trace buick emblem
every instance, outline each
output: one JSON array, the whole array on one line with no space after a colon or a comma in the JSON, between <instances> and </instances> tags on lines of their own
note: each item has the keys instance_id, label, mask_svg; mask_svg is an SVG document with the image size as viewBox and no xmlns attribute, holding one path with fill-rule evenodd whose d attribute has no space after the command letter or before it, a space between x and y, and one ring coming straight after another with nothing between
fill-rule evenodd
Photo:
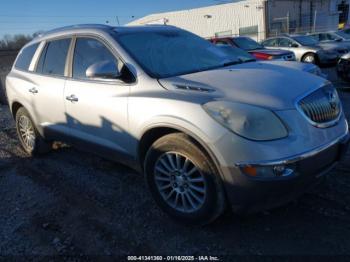
<instances>
[{"instance_id":1,"label":"buick emblem","mask_svg":"<svg viewBox=\"0 0 350 262\"><path fill-rule=\"evenodd\" d=\"M337 98L334 92L329 92L328 95L328 100L330 105L332 109L336 109L337 107Z\"/></svg>"}]
</instances>

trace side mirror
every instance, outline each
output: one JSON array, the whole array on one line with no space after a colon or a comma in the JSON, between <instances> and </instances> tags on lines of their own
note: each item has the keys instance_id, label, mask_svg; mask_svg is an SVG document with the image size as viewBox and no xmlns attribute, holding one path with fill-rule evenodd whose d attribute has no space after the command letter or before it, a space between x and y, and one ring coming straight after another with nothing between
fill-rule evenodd
<instances>
[{"instance_id":1,"label":"side mirror","mask_svg":"<svg viewBox=\"0 0 350 262\"><path fill-rule=\"evenodd\" d=\"M292 43L290 46L294 48L300 47L299 46L299 45L295 43Z\"/></svg>"},{"instance_id":2,"label":"side mirror","mask_svg":"<svg viewBox=\"0 0 350 262\"><path fill-rule=\"evenodd\" d=\"M109 61L101 61L103 62L98 62L89 66L87 70L86 71L86 76L89 78L95 78L112 79L116 79L122 76L116 64L116 63Z\"/></svg>"},{"instance_id":3,"label":"side mirror","mask_svg":"<svg viewBox=\"0 0 350 262\"><path fill-rule=\"evenodd\" d=\"M338 42L342 42L344 40L340 38L338 38L334 41Z\"/></svg>"}]
</instances>

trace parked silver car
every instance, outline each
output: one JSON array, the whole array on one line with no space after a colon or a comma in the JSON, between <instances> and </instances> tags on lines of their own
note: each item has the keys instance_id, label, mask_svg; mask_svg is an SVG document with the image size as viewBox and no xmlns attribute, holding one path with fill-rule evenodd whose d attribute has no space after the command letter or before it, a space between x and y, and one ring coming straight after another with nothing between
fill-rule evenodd
<instances>
[{"instance_id":1,"label":"parked silver car","mask_svg":"<svg viewBox=\"0 0 350 262\"><path fill-rule=\"evenodd\" d=\"M345 54L343 53L348 53L350 49L350 35L346 34L341 31L330 31L328 32L312 33L308 35L314 38L322 44L330 43L341 48L341 55Z\"/></svg>"},{"instance_id":2,"label":"parked silver car","mask_svg":"<svg viewBox=\"0 0 350 262\"><path fill-rule=\"evenodd\" d=\"M258 60L252 55L244 50L241 49L237 47L227 45L223 45L219 44L216 43L217 48L218 47L229 54L233 55L239 59L243 59L245 61L257 61L261 63L264 63L286 67L293 69L299 70L313 74L325 78L329 77L328 76L322 72L322 71L317 65L309 63L304 63L293 61L277 60L279 59L271 60Z\"/></svg>"},{"instance_id":3,"label":"parked silver car","mask_svg":"<svg viewBox=\"0 0 350 262\"><path fill-rule=\"evenodd\" d=\"M289 201L306 190L335 165L344 153L349 141L348 127L337 92L333 86L323 78L286 67L240 59L223 51L207 41L191 33L170 26L113 27L98 25L82 25L55 30L35 39L22 49L6 82L9 105L15 119L19 139L26 152L33 155L50 151L52 141L61 140L110 159L124 163L144 173L150 190L160 207L172 217L182 222L197 225L211 222L221 214L228 204L237 212L250 212L273 207Z\"/></svg>"},{"instance_id":4,"label":"parked silver car","mask_svg":"<svg viewBox=\"0 0 350 262\"><path fill-rule=\"evenodd\" d=\"M320 64L331 64L336 63L337 59L343 54L348 51L344 48L339 47L328 43L326 44L320 44L317 40L310 36L300 35L292 35L290 36L285 36L275 37L269 38L262 42L263 45L269 48L281 49L293 51L295 53L297 61L304 62Z\"/></svg>"}]
</instances>

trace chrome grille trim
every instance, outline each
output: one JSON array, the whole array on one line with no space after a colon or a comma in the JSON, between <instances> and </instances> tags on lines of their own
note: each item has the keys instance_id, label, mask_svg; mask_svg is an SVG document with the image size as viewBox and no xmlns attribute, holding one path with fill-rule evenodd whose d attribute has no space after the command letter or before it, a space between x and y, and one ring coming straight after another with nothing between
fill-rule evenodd
<instances>
[{"instance_id":1,"label":"chrome grille trim","mask_svg":"<svg viewBox=\"0 0 350 262\"><path fill-rule=\"evenodd\" d=\"M337 124L342 114L342 108L340 100L338 95L334 87L330 85L328 85L321 88L317 89L312 92L301 98L297 100L296 106L299 112L313 125L319 128L326 128Z\"/></svg>"}]
</instances>

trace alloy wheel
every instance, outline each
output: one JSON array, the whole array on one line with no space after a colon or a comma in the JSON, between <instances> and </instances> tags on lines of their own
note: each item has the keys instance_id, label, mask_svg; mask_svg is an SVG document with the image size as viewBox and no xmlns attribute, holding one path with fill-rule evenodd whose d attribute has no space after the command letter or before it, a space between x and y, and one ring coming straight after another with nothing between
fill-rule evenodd
<instances>
[{"instance_id":1,"label":"alloy wheel","mask_svg":"<svg viewBox=\"0 0 350 262\"><path fill-rule=\"evenodd\" d=\"M315 61L315 60L314 56L309 55L305 57L304 62L309 63L314 63Z\"/></svg>"},{"instance_id":2,"label":"alloy wheel","mask_svg":"<svg viewBox=\"0 0 350 262\"><path fill-rule=\"evenodd\" d=\"M206 188L207 188L204 176L194 163L192 162L190 158L176 152L167 152L159 157L155 165L155 170L154 170L156 186L164 201L170 206L176 210L181 212L190 213L198 211L203 205L206 199Z\"/></svg>"},{"instance_id":3,"label":"alloy wheel","mask_svg":"<svg viewBox=\"0 0 350 262\"><path fill-rule=\"evenodd\" d=\"M34 128L31 121L27 116L23 115L19 117L18 124L18 128L20 135L22 141L25 147L30 151L34 149L36 136L35 133Z\"/></svg>"}]
</instances>

